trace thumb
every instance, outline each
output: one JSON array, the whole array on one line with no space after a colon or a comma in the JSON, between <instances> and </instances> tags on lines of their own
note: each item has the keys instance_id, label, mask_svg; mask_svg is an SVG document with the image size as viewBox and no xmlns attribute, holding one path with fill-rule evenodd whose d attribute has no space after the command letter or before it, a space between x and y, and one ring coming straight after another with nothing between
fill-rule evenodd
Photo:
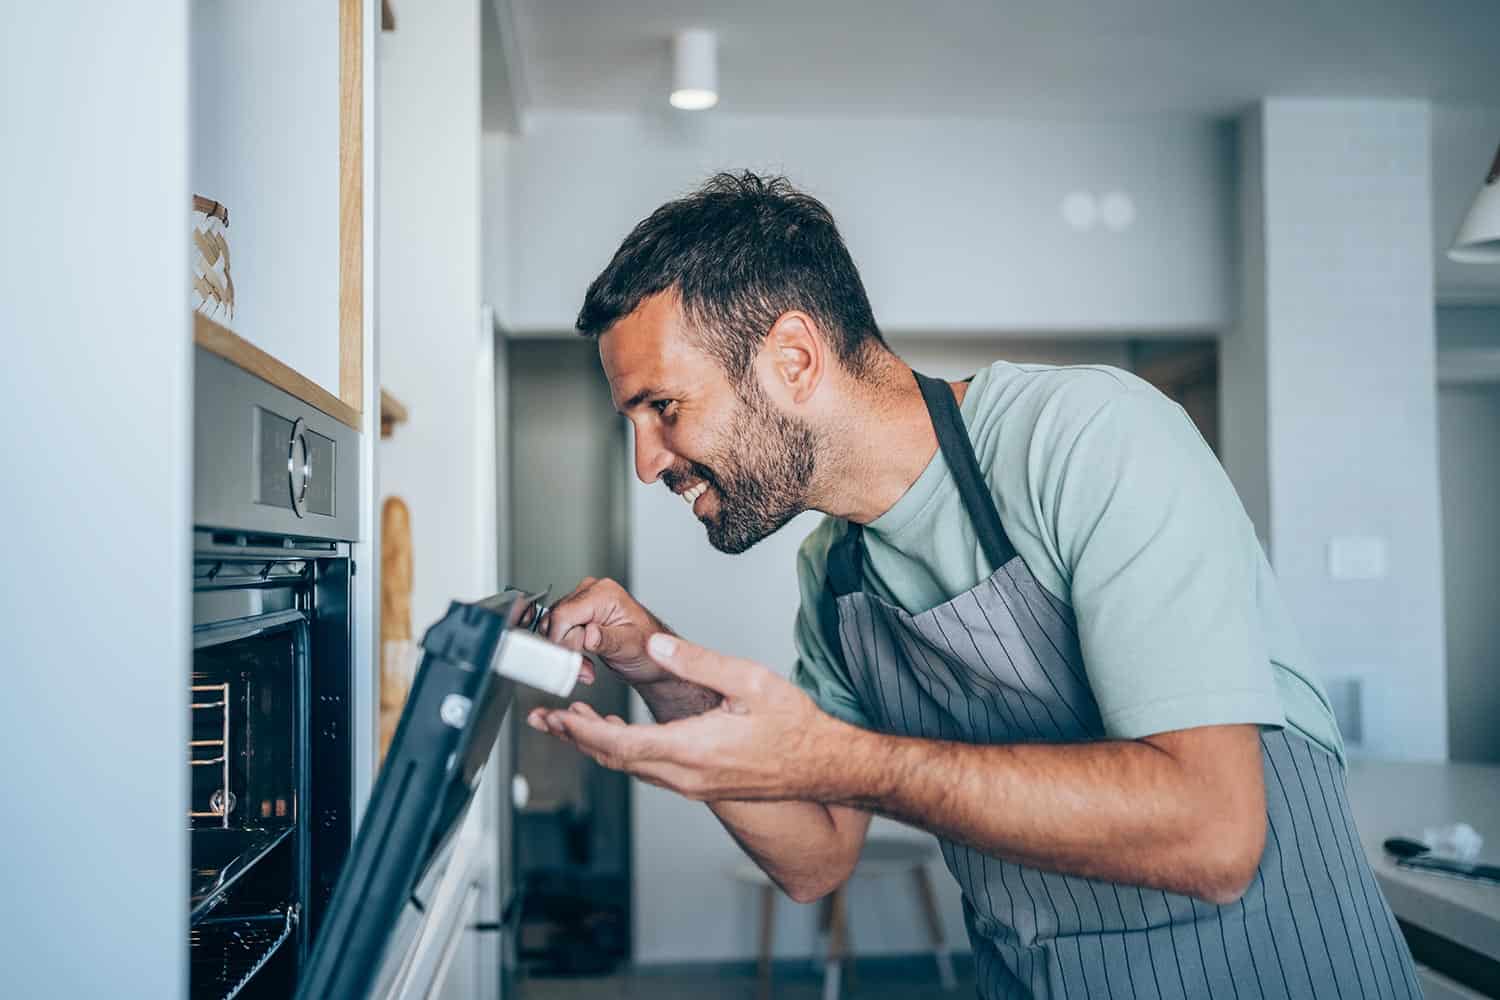
<instances>
[{"instance_id":1,"label":"thumb","mask_svg":"<svg viewBox=\"0 0 1500 1000\"><path fill-rule=\"evenodd\" d=\"M607 662L611 662L627 652L624 647L628 639L623 628L607 628L595 623L589 623L584 626L583 649L599 656Z\"/></svg>"},{"instance_id":2,"label":"thumb","mask_svg":"<svg viewBox=\"0 0 1500 1000\"><path fill-rule=\"evenodd\" d=\"M726 696L737 697L752 693L751 689L756 674L764 668L750 661L724 655L666 633L655 633L647 642L647 653L651 660L676 677L712 690Z\"/></svg>"}]
</instances>

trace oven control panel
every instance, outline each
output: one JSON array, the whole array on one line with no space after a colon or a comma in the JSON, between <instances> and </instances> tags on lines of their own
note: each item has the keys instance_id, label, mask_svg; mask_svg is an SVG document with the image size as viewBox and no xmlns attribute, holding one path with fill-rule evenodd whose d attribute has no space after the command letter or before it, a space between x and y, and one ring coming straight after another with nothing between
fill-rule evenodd
<instances>
[{"instance_id":1,"label":"oven control panel","mask_svg":"<svg viewBox=\"0 0 1500 1000\"><path fill-rule=\"evenodd\" d=\"M213 400L213 406L198 406L194 434L194 526L202 529L352 542L360 537L358 504L360 449L360 433L293 396L199 347L195 353L195 392L200 400Z\"/></svg>"}]
</instances>

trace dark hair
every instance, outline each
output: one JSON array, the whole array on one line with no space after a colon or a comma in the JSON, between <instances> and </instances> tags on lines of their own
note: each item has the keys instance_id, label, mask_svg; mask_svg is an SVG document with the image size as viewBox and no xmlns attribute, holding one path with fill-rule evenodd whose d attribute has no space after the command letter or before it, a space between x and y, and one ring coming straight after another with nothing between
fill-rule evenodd
<instances>
[{"instance_id":1,"label":"dark hair","mask_svg":"<svg viewBox=\"0 0 1500 1000\"><path fill-rule=\"evenodd\" d=\"M719 362L736 386L742 384L764 339L777 317L792 309L804 310L818 323L844 367L862 373L871 346L884 344L859 274L828 209L820 201L795 189L784 176L763 177L747 172L716 174L695 192L661 206L632 230L601 274L590 285L575 326L582 335L598 337L636 309L645 298L671 289L678 293L685 316L707 352Z\"/></svg>"}]
</instances>

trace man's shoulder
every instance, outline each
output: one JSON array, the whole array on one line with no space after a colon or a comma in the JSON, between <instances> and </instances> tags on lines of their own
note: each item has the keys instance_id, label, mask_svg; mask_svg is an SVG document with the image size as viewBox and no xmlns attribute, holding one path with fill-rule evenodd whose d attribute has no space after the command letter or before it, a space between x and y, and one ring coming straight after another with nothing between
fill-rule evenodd
<instances>
[{"instance_id":1,"label":"man's shoulder","mask_svg":"<svg viewBox=\"0 0 1500 1000\"><path fill-rule=\"evenodd\" d=\"M972 390L977 394L971 416L975 422L983 424L1005 415L1013 424L1028 415L1035 419L1047 414L1093 412L1112 401L1155 392L1150 385L1128 371L1103 364L1061 366L1013 363L1001 361L993 364L976 375Z\"/></svg>"}]
</instances>

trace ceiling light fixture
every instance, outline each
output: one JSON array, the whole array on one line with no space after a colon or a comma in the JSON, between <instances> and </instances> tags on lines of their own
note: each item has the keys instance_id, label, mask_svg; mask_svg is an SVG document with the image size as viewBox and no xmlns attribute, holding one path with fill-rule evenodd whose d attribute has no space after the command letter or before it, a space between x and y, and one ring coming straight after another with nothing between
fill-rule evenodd
<instances>
[{"instance_id":1,"label":"ceiling light fixture","mask_svg":"<svg viewBox=\"0 0 1500 1000\"><path fill-rule=\"evenodd\" d=\"M716 37L714 32L700 29L691 29L678 32L673 39L674 68L672 89L669 100L673 107L683 110L704 110L714 107L718 102Z\"/></svg>"},{"instance_id":2,"label":"ceiling light fixture","mask_svg":"<svg viewBox=\"0 0 1500 1000\"><path fill-rule=\"evenodd\" d=\"M1485 181L1463 221L1452 246L1447 252L1451 260L1467 263L1487 263L1500 262L1500 149L1497 149L1495 158L1486 176Z\"/></svg>"}]
</instances>

